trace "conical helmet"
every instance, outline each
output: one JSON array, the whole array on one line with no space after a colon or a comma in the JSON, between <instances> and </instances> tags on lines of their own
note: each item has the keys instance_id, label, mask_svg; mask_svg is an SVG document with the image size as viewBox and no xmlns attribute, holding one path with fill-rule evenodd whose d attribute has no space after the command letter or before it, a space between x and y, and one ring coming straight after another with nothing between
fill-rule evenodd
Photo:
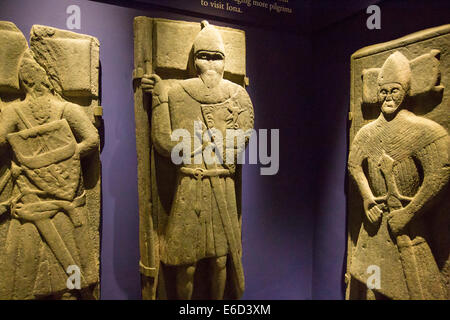
<instances>
[{"instance_id":1,"label":"conical helmet","mask_svg":"<svg viewBox=\"0 0 450 320\"><path fill-rule=\"evenodd\" d=\"M388 57L382 67L377 80L379 86L390 83L399 83L406 91L410 88L411 75L411 71L410 64L407 58L400 52L396 51Z\"/></svg>"},{"instance_id":2,"label":"conical helmet","mask_svg":"<svg viewBox=\"0 0 450 320\"><path fill-rule=\"evenodd\" d=\"M193 44L194 54L200 51L204 51L219 52L225 56L224 44L221 36L217 29L213 26L208 23L209 22L205 20L200 23L202 28L196 37Z\"/></svg>"}]
</instances>

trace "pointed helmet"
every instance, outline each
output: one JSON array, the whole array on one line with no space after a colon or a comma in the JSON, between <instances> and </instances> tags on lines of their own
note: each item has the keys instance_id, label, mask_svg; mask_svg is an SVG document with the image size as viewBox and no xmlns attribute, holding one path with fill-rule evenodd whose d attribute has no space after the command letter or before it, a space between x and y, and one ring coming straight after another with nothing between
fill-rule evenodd
<instances>
[{"instance_id":1,"label":"pointed helmet","mask_svg":"<svg viewBox=\"0 0 450 320\"><path fill-rule=\"evenodd\" d=\"M194 54L200 51L204 51L219 52L225 56L224 44L221 36L217 29L213 26L208 23L209 22L205 20L201 22L201 31L197 35L195 39L193 44Z\"/></svg>"},{"instance_id":2,"label":"pointed helmet","mask_svg":"<svg viewBox=\"0 0 450 320\"><path fill-rule=\"evenodd\" d=\"M406 92L409 89L411 80L411 71L410 64L407 58L400 52L396 51L388 57L382 67L377 80L379 86L390 83L399 83L403 88Z\"/></svg>"}]
</instances>

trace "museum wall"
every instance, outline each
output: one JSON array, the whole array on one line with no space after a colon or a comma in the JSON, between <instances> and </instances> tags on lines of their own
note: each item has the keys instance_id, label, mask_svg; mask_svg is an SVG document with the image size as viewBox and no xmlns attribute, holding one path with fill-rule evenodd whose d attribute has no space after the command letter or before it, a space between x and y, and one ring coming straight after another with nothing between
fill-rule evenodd
<instances>
[{"instance_id":1,"label":"museum wall","mask_svg":"<svg viewBox=\"0 0 450 320\"><path fill-rule=\"evenodd\" d=\"M340 21L336 22L311 34L313 48L314 64L313 79L315 96L313 105L316 112L314 131L309 134L320 139L316 139L316 172L317 206L314 210L315 225L312 299L343 299L345 288L343 278L345 272L346 228L346 167L348 144L348 115L350 99L350 56L357 50L366 46L395 39L420 30L449 23L450 2L438 0L429 1L405 0L376 1L381 9L381 30L369 30L366 26L366 21L369 16L363 9ZM320 19L320 12L316 12L315 19ZM340 10L336 5L333 10Z\"/></svg>"},{"instance_id":2,"label":"museum wall","mask_svg":"<svg viewBox=\"0 0 450 320\"><path fill-rule=\"evenodd\" d=\"M317 137L311 138L317 124L317 107L313 105L312 96L313 84L312 61L310 38L285 30L274 30L248 24L234 25L208 19L213 24L241 29L246 32L247 44L247 74L250 79L250 85L247 89L255 109L255 129L280 129L280 171L274 176L260 176L260 165L243 165L243 260L246 279L246 290L243 299L311 299L312 270L315 194L312 188L317 159L316 146ZM156 10L150 6L128 7L88 1L62 0L1 0L0 5L0 19L14 22L27 38L32 24L40 24L65 29L68 15L65 8L75 3L81 10L81 29L74 31L95 36L100 42L101 82L101 104L104 108L101 151L102 173L101 277L101 299L140 299L140 279L138 265L139 260L137 167L133 102L132 74L133 66L133 17L141 15L199 22L203 19L200 15L190 15Z\"/></svg>"}]
</instances>

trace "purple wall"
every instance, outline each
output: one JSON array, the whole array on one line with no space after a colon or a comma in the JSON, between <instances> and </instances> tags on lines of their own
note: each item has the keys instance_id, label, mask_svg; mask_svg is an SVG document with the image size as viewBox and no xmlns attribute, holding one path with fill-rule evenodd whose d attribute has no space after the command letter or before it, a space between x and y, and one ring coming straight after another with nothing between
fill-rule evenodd
<instances>
[{"instance_id":1,"label":"purple wall","mask_svg":"<svg viewBox=\"0 0 450 320\"><path fill-rule=\"evenodd\" d=\"M245 299L311 299L313 223L310 174L314 169L311 160L308 113L311 108L311 85L308 78L311 74L311 45L307 38L253 27L231 25L211 20L213 24L228 26L245 30L247 35L247 71L251 84L248 91L253 101L256 113L256 128L280 128L281 149L280 170L277 176L260 176L258 165L245 165L243 177L243 226L244 266L246 277ZM66 7L75 3L81 7L81 32L97 37L100 42L100 55L102 70L102 105L104 109L104 147L101 154L103 179L102 184L103 205L101 267L102 299L140 299L138 233L138 218L137 167L134 126L133 95L131 80L133 64L133 17L140 15L195 21L201 21L201 17L190 17L172 13L155 11L148 7L135 9L88 1L60 0L2 0L0 4L0 19L14 22L27 37L32 24L41 24L66 29Z\"/></svg>"}]
</instances>

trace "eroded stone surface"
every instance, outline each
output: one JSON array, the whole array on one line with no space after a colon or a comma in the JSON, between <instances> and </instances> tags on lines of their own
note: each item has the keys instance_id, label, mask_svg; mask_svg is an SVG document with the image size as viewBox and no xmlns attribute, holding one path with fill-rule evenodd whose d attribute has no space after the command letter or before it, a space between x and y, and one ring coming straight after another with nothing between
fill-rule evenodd
<instances>
[{"instance_id":1,"label":"eroded stone surface","mask_svg":"<svg viewBox=\"0 0 450 320\"><path fill-rule=\"evenodd\" d=\"M234 158L245 148L245 144L227 154L223 143L230 132L245 131L253 128L254 117L252 104L244 87L223 78L225 76L242 85L245 77L245 38L242 32L229 29L218 29L202 21L202 30L198 24L140 17L135 19L135 109L139 183L142 291L144 299L185 299L198 298L209 299L240 298L244 289L244 275L242 265L240 194L241 177L240 166L235 163L208 163L205 158L204 150L215 145L214 154L222 153ZM182 129L192 138L188 143L191 151L187 157L191 163L172 164L171 155L178 141L172 141L171 136L177 129ZM196 146L194 137L203 135L209 129L215 129L221 132L224 140L214 139ZM148 122L147 112L151 113L151 123ZM201 161L195 163L198 154Z\"/></svg>"},{"instance_id":2,"label":"eroded stone surface","mask_svg":"<svg viewBox=\"0 0 450 320\"><path fill-rule=\"evenodd\" d=\"M153 68L160 73L186 73L187 69L192 69L193 65L188 65L193 62L192 55L192 44L196 36L200 30L200 24L188 24L182 21L178 21L159 19L154 24L155 35L154 37L155 59L153 62ZM225 62L225 73L244 76L246 72L245 57L245 35L244 31L222 27L217 28L223 40L224 48L227 53L227 58ZM193 70L191 76L196 76Z\"/></svg>"},{"instance_id":3,"label":"eroded stone surface","mask_svg":"<svg viewBox=\"0 0 450 320\"><path fill-rule=\"evenodd\" d=\"M62 35L62 31L49 27L33 26L32 33L31 50L23 43L24 37L11 22L0 22L0 41L14 31L14 38L10 37L8 42L1 42L2 49L8 59L0 61L0 79L12 79L19 84L14 92L0 87L1 112L0 117L1 172L0 195L0 299L89 299L98 298L99 268L100 173L99 168L99 135L86 110L97 105L80 106L65 99L63 93L67 83L86 85L90 90L92 81L96 75L91 72L91 65L100 63L92 60L91 50L78 42L90 38L87 44L98 43L93 37L81 36L83 40L76 40L75 34L66 39L62 36L57 40L66 45L46 45L35 38L38 30L45 30L45 36ZM89 65L89 69L78 72L77 66ZM14 68L4 68L11 62ZM84 55L76 54L84 50ZM75 79L69 79L72 73ZM9 30L1 27L7 25Z\"/></svg>"},{"instance_id":4,"label":"eroded stone surface","mask_svg":"<svg viewBox=\"0 0 450 320\"><path fill-rule=\"evenodd\" d=\"M448 88L450 84L447 75L450 70L450 56L447 56L450 27L445 26L424 31L391 42L362 49L352 56L352 95L351 99L352 125L350 132L351 143L348 164L349 172L352 178L349 189L349 228L347 271L347 299L447 299L449 291L449 257L450 239L448 234L450 201L442 195L448 194L448 182L450 175L450 164L449 155L450 139L448 134L450 110Z\"/></svg>"},{"instance_id":5,"label":"eroded stone surface","mask_svg":"<svg viewBox=\"0 0 450 320\"><path fill-rule=\"evenodd\" d=\"M0 61L8 61L8 63L0 63L0 90L7 92L14 92L19 90L19 81L17 76L19 67L20 59L21 56L27 47L27 42L25 38L15 25L10 22L4 21L0 21L0 43L2 44L0 47Z\"/></svg>"},{"instance_id":6,"label":"eroded stone surface","mask_svg":"<svg viewBox=\"0 0 450 320\"><path fill-rule=\"evenodd\" d=\"M39 63L45 65L50 77L52 84L60 94L68 96L98 96L99 44L98 40L93 37L72 32L39 25L34 25L31 30L30 45Z\"/></svg>"}]
</instances>

